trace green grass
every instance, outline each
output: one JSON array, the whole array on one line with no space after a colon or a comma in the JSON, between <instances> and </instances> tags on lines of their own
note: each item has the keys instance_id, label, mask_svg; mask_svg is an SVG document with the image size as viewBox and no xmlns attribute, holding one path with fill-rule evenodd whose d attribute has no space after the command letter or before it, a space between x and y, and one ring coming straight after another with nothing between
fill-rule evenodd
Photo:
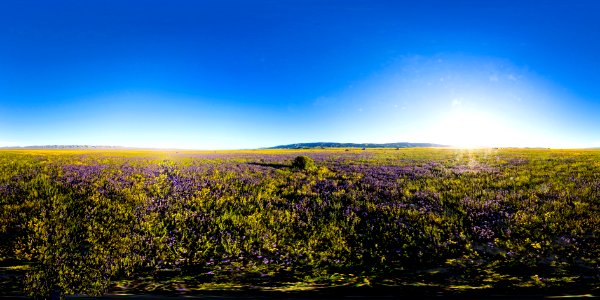
<instances>
[{"instance_id":1,"label":"green grass","mask_svg":"<svg viewBox=\"0 0 600 300\"><path fill-rule=\"evenodd\" d=\"M421 291L436 290L455 294L467 291L567 290L598 291L600 247L598 241L600 222L600 150L496 149L368 149L208 151L42 150L0 150L0 227L1 289L34 295L47 295L54 289L66 294L82 293L97 295L112 291L131 292L191 293L208 290L301 291L334 289L397 288ZM294 168L292 161L300 155L315 161L315 168Z\"/></svg>"}]
</instances>

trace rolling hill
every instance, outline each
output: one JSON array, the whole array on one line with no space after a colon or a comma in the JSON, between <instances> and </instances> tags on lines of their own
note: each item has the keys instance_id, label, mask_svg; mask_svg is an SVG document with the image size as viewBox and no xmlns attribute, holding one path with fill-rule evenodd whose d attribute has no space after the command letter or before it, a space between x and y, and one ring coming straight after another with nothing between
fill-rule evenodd
<instances>
[{"instance_id":1,"label":"rolling hill","mask_svg":"<svg viewBox=\"0 0 600 300\"><path fill-rule=\"evenodd\" d=\"M347 143L325 142L314 142L312 143L298 143L294 144L282 145L266 148L267 149L301 149L324 148L406 148L429 147L448 147L445 145L430 143L411 143L407 142L387 143Z\"/></svg>"}]
</instances>

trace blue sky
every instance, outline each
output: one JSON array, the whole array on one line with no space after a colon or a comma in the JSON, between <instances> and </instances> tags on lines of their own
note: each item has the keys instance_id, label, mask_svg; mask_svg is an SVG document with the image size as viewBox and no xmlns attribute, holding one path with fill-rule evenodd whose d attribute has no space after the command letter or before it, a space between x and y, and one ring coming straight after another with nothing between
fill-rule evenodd
<instances>
[{"instance_id":1,"label":"blue sky","mask_svg":"<svg viewBox=\"0 0 600 300\"><path fill-rule=\"evenodd\" d=\"M355 1L351 0L243 1L53 1L5 0L0 5L0 146L59 144L75 144L208 149L233 149L262 147L289 143L323 141L350 142L428 142L473 146L600 147L600 15L600 1Z\"/></svg>"}]
</instances>

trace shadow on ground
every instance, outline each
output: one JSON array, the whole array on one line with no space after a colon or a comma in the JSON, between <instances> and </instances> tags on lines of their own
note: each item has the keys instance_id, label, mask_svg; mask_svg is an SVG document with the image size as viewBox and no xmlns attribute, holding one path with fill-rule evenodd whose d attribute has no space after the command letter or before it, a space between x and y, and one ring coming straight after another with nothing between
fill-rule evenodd
<instances>
[{"instance_id":1,"label":"shadow on ground","mask_svg":"<svg viewBox=\"0 0 600 300\"><path fill-rule=\"evenodd\" d=\"M253 162L249 162L246 164L259 166L272 168L279 169L289 169L292 167L289 165L277 163L265 163Z\"/></svg>"},{"instance_id":2,"label":"shadow on ground","mask_svg":"<svg viewBox=\"0 0 600 300\"><path fill-rule=\"evenodd\" d=\"M213 300L236 299L406 299L541 299L600 298L600 285L596 282L585 281L557 286L544 287L540 286L517 287L509 282L496 282L492 285L454 285L450 282L432 277L423 277L423 273L416 273L402 279L397 278L389 284L371 277L339 274L330 277L328 282L296 282L293 276L277 276L271 277L255 276L207 275L191 274L187 275L179 271L160 271L133 279L115 281L106 294L101 297L91 297L83 295L69 295L66 299L161 299L165 298L178 299L209 299ZM5 260L0 263L0 299L32 299L23 292L23 280L29 265L17 261Z\"/></svg>"},{"instance_id":3,"label":"shadow on ground","mask_svg":"<svg viewBox=\"0 0 600 300\"><path fill-rule=\"evenodd\" d=\"M300 300L307 299L543 299L600 298L597 293L583 290L535 289L506 290L500 289L473 290L458 292L449 291L442 288L399 286L385 286L365 287L344 286L340 287L323 287L308 291L270 291L252 288L242 288L228 291L218 290L212 290L189 292L177 291L171 292L135 294L131 293L114 293L101 297L72 296L66 297L73 299L155 299L169 298L222 300L227 299L296 299Z\"/></svg>"},{"instance_id":4,"label":"shadow on ground","mask_svg":"<svg viewBox=\"0 0 600 300\"><path fill-rule=\"evenodd\" d=\"M190 277L174 276L176 272L165 272L160 275L141 280L116 283L108 294L102 297L70 296L66 298L79 299L158 299L167 298L224 300L225 299L288 299L292 300L317 299L551 299L574 298L599 298L600 292L597 285L589 282L575 283L561 286L545 287L534 286L526 287L516 287L506 283L498 282L493 286L486 285L482 286L453 285L440 281L418 281L424 277L416 274L413 278L406 278L404 283L386 284L369 282L370 277L341 275L328 283L307 283L288 281L293 278L279 276L268 278L250 276L238 277L232 282L230 277L194 276Z\"/></svg>"}]
</instances>

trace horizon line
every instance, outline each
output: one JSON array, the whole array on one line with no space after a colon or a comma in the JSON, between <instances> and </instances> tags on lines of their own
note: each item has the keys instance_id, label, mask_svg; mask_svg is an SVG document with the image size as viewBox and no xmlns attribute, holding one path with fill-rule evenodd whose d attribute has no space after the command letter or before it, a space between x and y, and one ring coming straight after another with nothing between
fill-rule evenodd
<instances>
[{"instance_id":1,"label":"horizon line","mask_svg":"<svg viewBox=\"0 0 600 300\"><path fill-rule=\"evenodd\" d=\"M58 150L79 150L156 150L191 151L219 151L242 150L271 150L300 149L298 148L281 148L277 149L277 147L308 144L324 144L328 143L335 144L377 145L398 144L429 144L434 146L412 147L404 147L407 148L438 148L461 149L553 149L557 150L564 149L600 149L600 146L574 147L525 146L469 146L449 145L426 142L390 142L382 143L360 142L303 142L299 143L284 144L273 146L250 148L190 148L168 147L146 147L132 146L110 145L96 145L74 144L59 144L37 145L26 145L0 146L0 150L17 150L22 149L41 150L45 149ZM360 148L385 149L385 147L323 147L326 149ZM399 148L397 147L391 147L388 149Z\"/></svg>"}]
</instances>

